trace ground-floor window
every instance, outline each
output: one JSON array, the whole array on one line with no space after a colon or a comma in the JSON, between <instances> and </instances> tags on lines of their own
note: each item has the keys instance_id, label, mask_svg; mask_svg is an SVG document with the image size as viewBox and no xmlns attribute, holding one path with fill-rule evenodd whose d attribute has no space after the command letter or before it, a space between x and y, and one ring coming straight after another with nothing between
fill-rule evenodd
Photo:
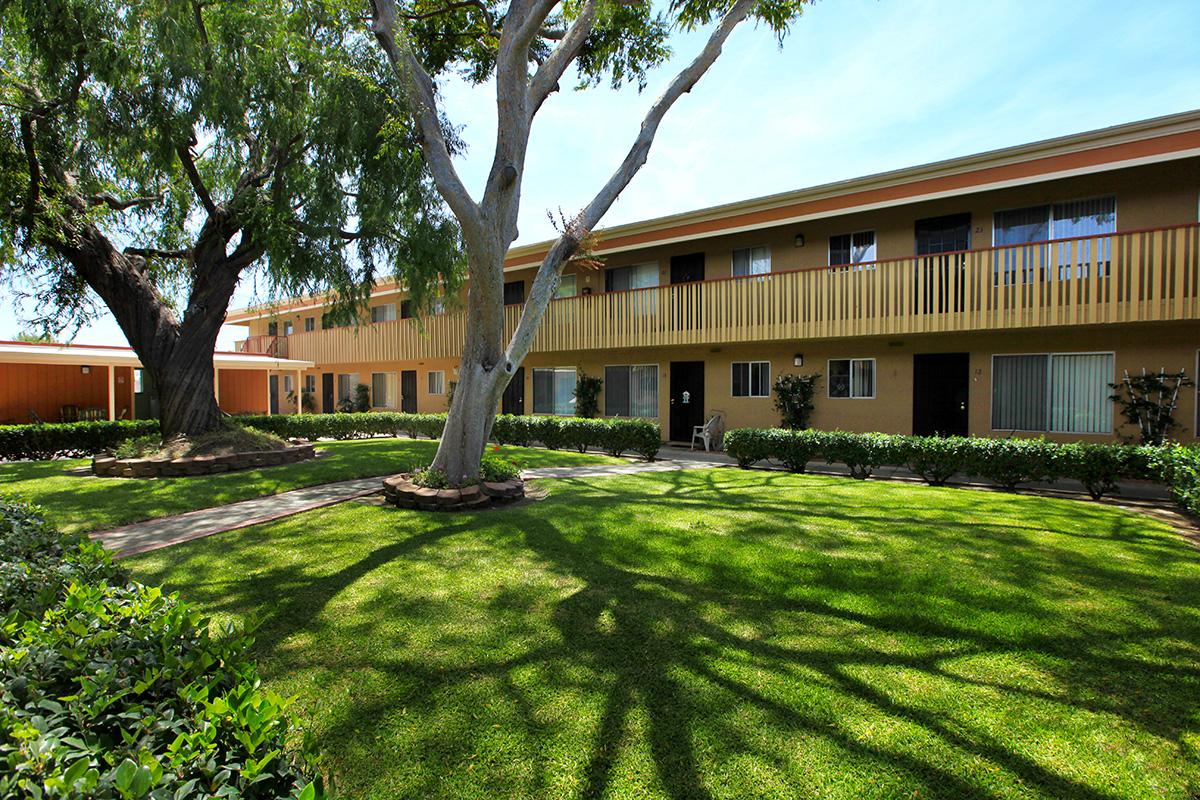
<instances>
[{"instance_id":1,"label":"ground-floor window","mask_svg":"<svg viewBox=\"0 0 1200 800\"><path fill-rule=\"evenodd\" d=\"M356 388L359 383L359 377L357 373L337 374L338 401L353 401L355 396Z\"/></svg>"},{"instance_id":2,"label":"ground-floor window","mask_svg":"<svg viewBox=\"0 0 1200 800\"><path fill-rule=\"evenodd\" d=\"M606 416L644 417L658 417L658 369L656 365L605 366L604 392L605 398L604 412Z\"/></svg>"},{"instance_id":3,"label":"ground-floor window","mask_svg":"<svg viewBox=\"0 0 1200 800\"><path fill-rule=\"evenodd\" d=\"M732 362L732 385L731 392L733 397L767 397L770 393L770 363L766 361L756 361L752 362Z\"/></svg>"},{"instance_id":4,"label":"ground-floor window","mask_svg":"<svg viewBox=\"0 0 1200 800\"><path fill-rule=\"evenodd\" d=\"M315 394L316 390L316 375L306 375L304 378L304 392L311 394Z\"/></svg>"},{"instance_id":5,"label":"ground-floor window","mask_svg":"<svg viewBox=\"0 0 1200 800\"><path fill-rule=\"evenodd\" d=\"M576 370L573 366L561 368L534 368L533 373L533 402L535 414L573 415L574 406L574 392L576 385Z\"/></svg>"},{"instance_id":6,"label":"ground-floor window","mask_svg":"<svg viewBox=\"0 0 1200 800\"><path fill-rule=\"evenodd\" d=\"M371 405L376 408L395 408L397 393L396 389L397 383L397 373L372 373L371 394Z\"/></svg>"},{"instance_id":7,"label":"ground-floor window","mask_svg":"<svg viewBox=\"0 0 1200 800\"><path fill-rule=\"evenodd\" d=\"M1112 353L1041 353L1041 354L994 355L992 374L992 429L999 430L1105 434L1112 432L1112 408L1109 385L1114 379L1114 357Z\"/></svg>"},{"instance_id":8,"label":"ground-floor window","mask_svg":"<svg viewBox=\"0 0 1200 800\"><path fill-rule=\"evenodd\" d=\"M427 390L430 395L441 395L445 394L445 370L429 371L427 381Z\"/></svg>"},{"instance_id":9,"label":"ground-floor window","mask_svg":"<svg viewBox=\"0 0 1200 800\"><path fill-rule=\"evenodd\" d=\"M859 358L857 359L831 359L828 363L828 397L833 398L858 399L871 399L875 397L876 383L875 379L876 367L875 358Z\"/></svg>"},{"instance_id":10,"label":"ground-floor window","mask_svg":"<svg viewBox=\"0 0 1200 800\"><path fill-rule=\"evenodd\" d=\"M289 375L283 375L283 386L285 395L294 392L295 388L293 382L293 376Z\"/></svg>"}]
</instances>

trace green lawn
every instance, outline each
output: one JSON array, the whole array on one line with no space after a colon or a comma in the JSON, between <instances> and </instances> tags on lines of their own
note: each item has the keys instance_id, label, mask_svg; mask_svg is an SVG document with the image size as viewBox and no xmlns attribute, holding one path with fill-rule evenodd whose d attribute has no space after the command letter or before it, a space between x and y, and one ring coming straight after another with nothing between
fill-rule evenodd
<instances>
[{"instance_id":1,"label":"green lawn","mask_svg":"<svg viewBox=\"0 0 1200 800\"><path fill-rule=\"evenodd\" d=\"M91 464L89 459L64 460L0 464L0 498L42 504L52 520L65 531L92 531L312 485L361 477L392 474L432 460L438 442L431 440L369 439L318 443L318 449L325 451L324 457L302 463L202 477L145 480L108 478L69 474ZM524 467L535 467L617 462L608 456L532 448L506 447L502 449Z\"/></svg>"},{"instance_id":2,"label":"green lawn","mask_svg":"<svg viewBox=\"0 0 1200 800\"><path fill-rule=\"evenodd\" d=\"M220 618L261 620L256 649L271 689L298 695L297 714L316 738L342 798L1173 798L1187 800L1200 791L1200 552L1158 522L1110 507L1083 502L776 473L706 470L545 483L547 499L511 508L460 515L433 515L352 503L130 559L138 578L178 589Z\"/></svg>"}]
</instances>

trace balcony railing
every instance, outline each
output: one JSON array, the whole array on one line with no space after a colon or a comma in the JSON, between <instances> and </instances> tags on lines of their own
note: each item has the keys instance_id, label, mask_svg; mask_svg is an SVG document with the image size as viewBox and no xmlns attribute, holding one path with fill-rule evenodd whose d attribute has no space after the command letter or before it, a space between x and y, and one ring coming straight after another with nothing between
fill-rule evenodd
<instances>
[{"instance_id":1,"label":"balcony railing","mask_svg":"<svg viewBox=\"0 0 1200 800\"><path fill-rule=\"evenodd\" d=\"M235 351L241 353L267 355L279 358L288 358L288 336L258 335L236 342Z\"/></svg>"},{"instance_id":2,"label":"balcony railing","mask_svg":"<svg viewBox=\"0 0 1200 800\"><path fill-rule=\"evenodd\" d=\"M544 352L620 348L1011 329L1200 318L1200 225L1184 226L786 272L564 298L551 303L533 347ZM464 337L464 314L454 313L426 317L423 330L413 319L289 336L292 356L325 364L458 357ZM506 309L506 328L512 332L522 309L516 305Z\"/></svg>"}]
</instances>

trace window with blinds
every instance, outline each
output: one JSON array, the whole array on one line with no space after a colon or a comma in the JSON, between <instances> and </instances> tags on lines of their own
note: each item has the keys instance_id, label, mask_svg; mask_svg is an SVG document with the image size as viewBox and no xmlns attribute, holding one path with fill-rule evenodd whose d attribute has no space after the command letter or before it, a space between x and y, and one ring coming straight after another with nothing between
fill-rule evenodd
<instances>
[{"instance_id":1,"label":"window with blinds","mask_svg":"<svg viewBox=\"0 0 1200 800\"><path fill-rule=\"evenodd\" d=\"M397 393L396 389L397 379L396 373L372 373L371 394L371 406L377 408L396 408Z\"/></svg>"},{"instance_id":2,"label":"window with blinds","mask_svg":"<svg viewBox=\"0 0 1200 800\"><path fill-rule=\"evenodd\" d=\"M437 371L430 371L427 376L427 392L431 395L441 395L445 394L445 370L439 370Z\"/></svg>"},{"instance_id":3,"label":"window with blinds","mask_svg":"<svg viewBox=\"0 0 1200 800\"><path fill-rule=\"evenodd\" d=\"M851 234L834 235L829 237L829 245L828 262L830 266L841 266L874 262L876 258L876 248L875 231L859 231Z\"/></svg>"},{"instance_id":4,"label":"window with blinds","mask_svg":"<svg viewBox=\"0 0 1200 800\"><path fill-rule=\"evenodd\" d=\"M771 252L769 247L762 246L750 248L732 250L732 275L735 277L766 274L771 272Z\"/></svg>"},{"instance_id":5,"label":"window with blinds","mask_svg":"<svg viewBox=\"0 0 1200 800\"><path fill-rule=\"evenodd\" d=\"M605 416L642 417L654 418L658 416L658 370L656 365L606 366L604 384Z\"/></svg>"},{"instance_id":6,"label":"window with blinds","mask_svg":"<svg viewBox=\"0 0 1200 800\"><path fill-rule=\"evenodd\" d=\"M392 321L396 320L396 305L393 303L372 306L370 310L372 323L376 323Z\"/></svg>"},{"instance_id":7,"label":"window with blinds","mask_svg":"<svg viewBox=\"0 0 1200 800\"><path fill-rule=\"evenodd\" d=\"M1072 276L1087 277L1093 263L1097 264L1100 275L1106 275L1111 257L1111 241L1107 239L1093 240L1078 238L1103 236L1116 233L1116 197L1109 196L1067 201L994 212L993 245L1006 247L995 260L999 280L1001 276L1005 285L1031 282L1037 274L1042 281L1056 274L1060 281Z\"/></svg>"},{"instance_id":8,"label":"window with blinds","mask_svg":"<svg viewBox=\"0 0 1200 800\"><path fill-rule=\"evenodd\" d=\"M535 414L574 415L574 394L576 383L576 370L573 366L562 368L533 368L533 402Z\"/></svg>"},{"instance_id":9,"label":"window with blinds","mask_svg":"<svg viewBox=\"0 0 1200 800\"><path fill-rule=\"evenodd\" d=\"M1053 353L1045 354L999 355L993 357L992 394L992 430L1015 431L1106 434L1112 432L1112 408L1109 385L1114 379L1114 356L1110 353Z\"/></svg>"}]
</instances>

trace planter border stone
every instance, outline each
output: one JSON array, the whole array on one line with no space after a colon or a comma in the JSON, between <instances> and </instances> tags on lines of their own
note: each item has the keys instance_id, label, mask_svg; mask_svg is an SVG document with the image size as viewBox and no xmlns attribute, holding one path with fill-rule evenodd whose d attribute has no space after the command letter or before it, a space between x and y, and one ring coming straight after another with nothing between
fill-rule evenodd
<instances>
[{"instance_id":1,"label":"planter border stone","mask_svg":"<svg viewBox=\"0 0 1200 800\"><path fill-rule=\"evenodd\" d=\"M520 477L501 482L484 482L459 488L434 489L417 485L412 482L410 473L402 473L387 478L382 481L386 502L401 508L434 511L454 511L471 510L515 502L525 496L524 482Z\"/></svg>"},{"instance_id":2,"label":"planter border stone","mask_svg":"<svg viewBox=\"0 0 1200 800\"><path fill-rule=\"evenodd\" d=\"M98 455L93 458L91 469L93 474L101 477L147 478L200 476L300 462L316 457L314 446L310 443L299 443L280 450L244 452L218 456L198 456L183 458L161 458L155 459L141 458L119 459L111 455Z\"/></svg>"}]
</instances>

